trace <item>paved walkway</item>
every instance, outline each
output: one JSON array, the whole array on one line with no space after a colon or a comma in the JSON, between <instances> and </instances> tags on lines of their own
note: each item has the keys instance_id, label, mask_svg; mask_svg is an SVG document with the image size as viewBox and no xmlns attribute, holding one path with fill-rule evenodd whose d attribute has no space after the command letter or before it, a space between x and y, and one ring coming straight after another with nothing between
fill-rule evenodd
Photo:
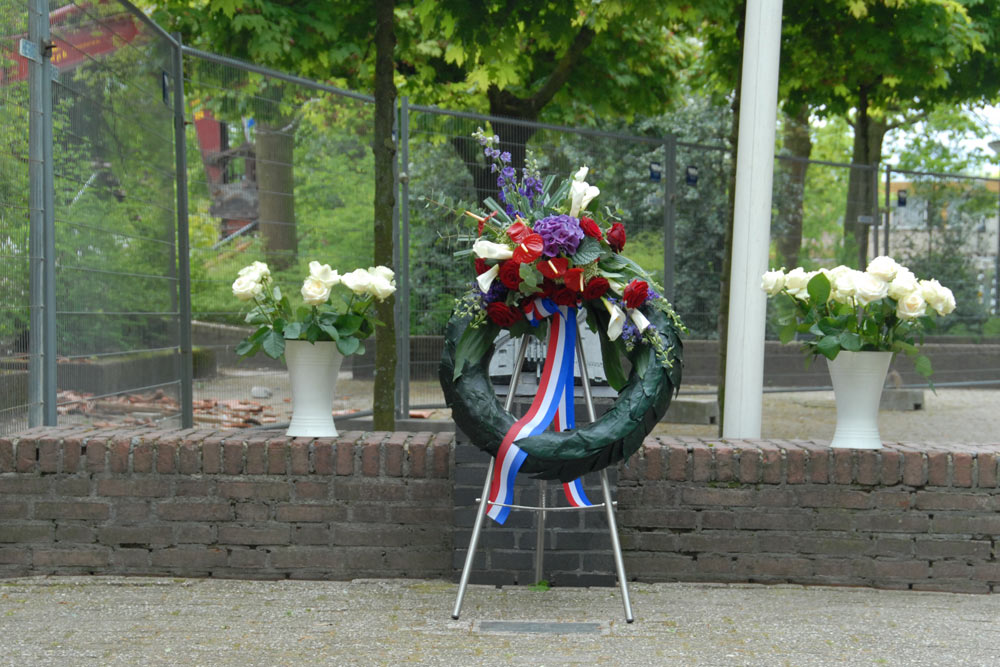
<instances>
[{"instance_id":1,"label":"paved walkway","mask_svg":"<svg viewBox=\"0 0 1000 667\"><path fill-rule=\"evenodd\" d=\"M249 582L245 581L106 577L44 577L0 580L0 665L51 665L374 665L419 664L452 665L816 665L1000 665L1000 597L866 589L782 586L681 584L633 584L630 588L637 622L626 625L617 588L531 590L527 588L470 587L460 621L450 619L457 585L439 581L390 580Z\"/></svg>"}]
</instances>

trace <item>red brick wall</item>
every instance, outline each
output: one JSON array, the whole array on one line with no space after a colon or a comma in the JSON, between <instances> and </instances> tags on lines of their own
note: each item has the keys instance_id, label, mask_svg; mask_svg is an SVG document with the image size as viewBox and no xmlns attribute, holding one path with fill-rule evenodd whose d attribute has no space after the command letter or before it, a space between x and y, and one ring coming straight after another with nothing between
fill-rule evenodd
<instances>
[{"instance_id":1,"label":"red brick wall","mask_svg":"<svg viewBox=\"0 0 1000 667\"><path fill-rule=\"evenodd\" d=\"M274 578L418 577L456 579L468 533L461 525L469 513L481 472L456 481L453 434L349 432L334 440L289 439L276 432L119 431L58 428L33 430L0 441L0 576L57 573L107 573ZM832 450L822 443L778 441L746 442L651 438L640 453L616 471L619 525L629 578L645 581L789 582L985 592L1000 584L996 537L1000 532L999 446L890 445L879 452ZM553 553L546 563L589 581L604 563L612 573L609 547L594 520L560 523L552 516ZM491 577L515 581L532 556L531 526L513 516L507 527L488 526L482 543ZM572 554L556 553L564 543Z\"/></svg>"},{"instance_id":2,"label":"red brick wall","mask_svg":"<svg viewBox=\"0 0 1000 667\"><path fill-rule=\"evenodd\" d=\"M1000 526L1000 490L997 485L999 446L890 444L880 451L844 450L804 441L711 441L659 438L647 441L643 451L622 471L619 483L620 522L629 575L647 581L789 582L990 593L1000 582L1000 562L996 558Z\"/></svg>"},{"instance_id":3,"label":"red brick wall","mask_svg":"<svg viewBox=\"0 0 1000 667\"><path fill-rule=\"evenodd\" d=\"M108 573L263 578L450 577L452 555L450 458L453 436L424 433L344 433L336 440L289 439L275 432L119 431L61 428L31 430L16 438L0 439L0 573L8 576L51 573Z\"/></svg>"}]
</instances>

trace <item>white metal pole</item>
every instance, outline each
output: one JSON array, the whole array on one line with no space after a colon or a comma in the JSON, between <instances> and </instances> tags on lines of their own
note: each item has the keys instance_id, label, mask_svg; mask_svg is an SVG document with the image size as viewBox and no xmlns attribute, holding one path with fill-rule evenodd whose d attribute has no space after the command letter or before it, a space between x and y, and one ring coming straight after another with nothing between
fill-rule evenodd
<instances>
[{"instance_id":1,"label":"white metal pole","mask_svg":"<svg viewBox=\"0 0 1000 667\"><path fill-rule=\"evenodd\" d=\"M767 268L770 226L781 26L782 0L748 0L744 43L734 213L734 227L731 271L726 376L726 393L723 436L729 438L760 438L766 296L760 288L761 275Z\"/></svg>"}]
</instances>

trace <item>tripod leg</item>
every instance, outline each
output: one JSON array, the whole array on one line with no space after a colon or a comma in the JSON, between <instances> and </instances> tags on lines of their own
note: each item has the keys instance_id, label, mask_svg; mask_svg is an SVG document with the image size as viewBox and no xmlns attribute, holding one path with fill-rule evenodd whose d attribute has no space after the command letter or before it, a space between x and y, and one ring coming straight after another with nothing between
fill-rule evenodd
<instances>
[{"instance_id":1,"label":"tripod leg","mask_svg":"<svg viewBox=\"0 0 1000 667\"><path fill-rule=\"evenodd\" d=\"M460 580L457 598L452 614L452 619L458 620L471 571L473 561L486 511L494 466L494 459L491 457L487 470L484 484L475 520L468 550Z\"/></svg>"},{"instance_id":2,"label":"tripod leg","mask_svg":"<svg viewBox=\"0 0 1000 667\"><path fill-rule=\"evenodd\" d=\"M621 548L618 536L614 511L606 469L601 469L600 475L606 514L613 551L617 574L622 594L626 623L632 623L634 619L630 601Z\"/></svg>"}]
</instances>

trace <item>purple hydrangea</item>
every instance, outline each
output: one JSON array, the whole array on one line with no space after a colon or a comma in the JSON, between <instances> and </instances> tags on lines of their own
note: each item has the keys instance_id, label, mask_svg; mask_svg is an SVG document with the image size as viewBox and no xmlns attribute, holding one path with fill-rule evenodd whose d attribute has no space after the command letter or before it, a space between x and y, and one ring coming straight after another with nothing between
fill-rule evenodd
<instances>
[{"instance_id":1,"label":"purple hydrangea","mask_svg":"<svg viewBox=\"0 0 1000 667\"><path fill-rule=\"evenodd\" d=\"M549 257L555 257L561 252L572 256L577 250L584 236L584 233L577 219L568 215L556 215L544 218L535 223L532 230L541 235L544 243L543 254Z\"/></svg>"}]
</instances>

